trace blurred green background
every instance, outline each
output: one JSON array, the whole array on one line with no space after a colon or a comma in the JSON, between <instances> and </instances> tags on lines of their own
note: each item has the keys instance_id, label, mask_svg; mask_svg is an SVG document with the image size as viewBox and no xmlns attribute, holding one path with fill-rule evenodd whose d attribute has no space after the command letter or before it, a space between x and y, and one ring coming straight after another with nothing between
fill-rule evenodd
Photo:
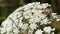
<instances>
[{"instance_id":1,"label":"blurred green background","mask_svg":"<svg viewBox=\"0 0 60 34\"><path fill-rule=\"evenodd\" d=\"M32 2L41 2L41 3L48 3L52 5L51 8L53 9L54 12L57 12L58 14L60 14L60 0L0 0L0 26L3 20L4 21L7 18L7 16L12 13L14 10L16 10L18 7L25 5ZM58 34L60 34L60 31L58 31ZM57 31L56 31L57 32ZM57 33L56 33L57 34Z\"/></svg>"}]
</instances>

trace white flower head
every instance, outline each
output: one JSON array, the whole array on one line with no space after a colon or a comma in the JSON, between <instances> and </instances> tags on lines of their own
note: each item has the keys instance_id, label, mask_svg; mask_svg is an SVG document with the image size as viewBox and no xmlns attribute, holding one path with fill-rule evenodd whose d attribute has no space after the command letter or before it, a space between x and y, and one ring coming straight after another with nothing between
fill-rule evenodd
<instances>
[{"instance_id":1,"label":"white flower head","mask_svg":"<svg viewBox=\"0 0 60 34\"><path fill-rule=\"evenodd\" d=\"M43 31L40 29L36 31L35 34L43 34Z\"/></svg>"},{"instance_id":2,"label":"white flower head","mask_svg":"<svg viewBox=\"0 0 60 34\"><path fill-rule=\"evenodd\" d=\"M60 21L60 19L57 19L57 21Z\"/></svg>"},{"instance_id":3,"label":"white flower head","mask_svg":"<svg viewBox=\"0 0 60 34\"><path fill-rule=\"evenodd\" d=\"M41 5L43 9L44 9L48 7L48 6L52 6L50 4L46 3L42 4Z\"/></svg>"},{"instance_id":4,"label":"white flower head","mask_svg":"<svg viewBox=\"0 0 60 34\"><path fill-rule=\"evenodd\" d=\"M38 30L37 27L40 26L35 23L43 24L41 25L45 24L46 25L51 23L48 18L47 15L49 14L44 14L42 13L44 9L45 10L49 5L49 7L52 6L47 3L40 4L40 2L32 2L34 3L30 3L22 7L20 7L17 9L10 15L8 17L5 21L3 21L1 26L3 26L1 29L1 34L5 33L6 34L11 34L15 33L13 34L18 34L18 31L20 33L28 30L28 34L33 34L35 28L36 29L37 29L37 31L34 33L37 34L43 34L43 31L40 29ZM50 33L50 32L55 30L55 28L52 29L51 27L44 27L46 28L42 28L46 33ZM54 17L56 16L53 14L51 14L55 16ZM48 12L48 11L47 10L47 12ZM12 32L12 31L13 31L14 32Z\"/></svg>"},{"instance_id":5,"label":"white flower head","mask_svg":"<svg viewBox=\"0 0 60 34\"><path fill-rule=\"evenodd\" d=\"M28 24L23 24L22 29L26 29L25 30L28 28Z\"/></svg>"},{"instance_id":6,"label":"white flower head","mask_svg":"<svg viewBox=\"0 0 60 34\"><path fill-rule=\"evenodd\" d=\"M31 23L29 27L33 30L37 28L38 27L37 24L33 23Z\"/></svg>"},{"instance_id":7,"label":"white flower head","mask_svg":"<svg viewBox=\"0 0 60 34\"><path fill-rule=\"evenodd\" d=\"M53 34L54 34L54 32L50 33Z\"/></svg>"},{"instance_id":8,"label":"white flower head","mask_svg":"<svg viewBox=\"0 0 60 34\"><path fill-rule=\"evenodd\" d=\"M48 20L50 19L46 18L42 20L40 25L45 24L46 25L51 23L52 22Z\"/></svg>"},{"instance_id":9,"label":"white flower head","mask_svg":"<svg viewBox=\"0 0 60 34\"><path fill-rule=\"evenodd\" d=\"M45 31L45 32L50 34L52 30L53 32L55 29L54 27L53 29L49 26L42 29Z\"/></svg>"},{"instance_id":10,"label":"white flower head","mask_svg":"<svg viewBox=\"0 0 60 34\"><path fill-rule=\"evenodd\" d=\"M54 18L58 18L58 15L55 15L58 13L51 13L52 17Z\"/></svg>"}]
</instances>

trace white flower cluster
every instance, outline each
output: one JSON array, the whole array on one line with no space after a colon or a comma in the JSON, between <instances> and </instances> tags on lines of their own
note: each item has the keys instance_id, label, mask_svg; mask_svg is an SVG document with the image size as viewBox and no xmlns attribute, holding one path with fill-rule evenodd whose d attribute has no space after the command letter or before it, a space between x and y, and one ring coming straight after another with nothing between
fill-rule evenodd
<instances>
[{"instance_id":1,"label":"white flower cluster","mask_svg":"<svg viewBox=\"0 0 60 34\"><path fill-rule=\"evenodd\" d=\"M55 29L54 28L53 29L49 26L47 27L44 26L45 28L42 28L43 30L41 30L41 27L44 27L42 25L47 25L47 24L50 24L52 22L49 20L47 15L50 13L50 11L45 12L46 9L47 9L47 7L50 7L51 5L47 3L44 3L44 4L40 4L40 2L33 2L33 3L30 3L22 7L20 7L16 10L12 14L8 16L8 18L5 21L2 22L2 24L1 24L1 32L0 32L1 34L23 34L23 32L25 32L25 31L29 31L27 32L28 34L33 34L34 33L34 34L43 34L45 32L45 33L50 34L51 33L51 34L54 34L54 32L51 31L54 31ZM35 31L35 30L37 30ZM53 15L53 14L52 14ZM55 17L54 18L55 18ZM34 32L35 32L35 33ZM52 32L52 33L51 32Z\"/></svg>"},{"instance_id":2,"label":"white flower cluster","mask_svg":"<svg viewBox=\"0 0 60 34\"><path fill-rule=\"evenodd\" d=\"M53 32L55 29L54 27L53 29L49 26L42 29L46 32L44 33L46 33L50 34L52 30Z\"/></svg>"},{"instance_id":3,"label":"white flower cluster","mask_svg":"<svg viewBox=\"0 0 60 34\"><path fill-rule=\"evenodd\" d=\"M40 28L40 30L38 30L34 33L37 34L43 34L43 32Z\"/></svg>"},{"instance_id":4,"label":"white flower cluster","mask_svg":"<svg viewBox=\"0 0 60 34\"><path fill-rule=\"evenodd\" d=\"M55 30L55 28L52 29L50 26L43 28L43 31L41 29L36 31L35 34L43 34L44 31L45 33L50 34L51 33L51 34L54 34L54 32L51 31L54 31ZM52 33L51 32L52 32Z\"/></svg>"}]
</instances>

